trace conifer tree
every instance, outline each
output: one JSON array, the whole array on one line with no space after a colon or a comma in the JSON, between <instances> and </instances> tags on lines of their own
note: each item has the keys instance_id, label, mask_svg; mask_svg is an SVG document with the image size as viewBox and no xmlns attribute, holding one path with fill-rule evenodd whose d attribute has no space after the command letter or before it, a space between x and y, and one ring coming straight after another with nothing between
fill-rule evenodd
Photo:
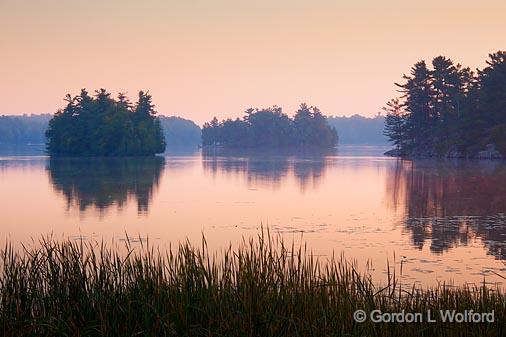
<instances>
[{"instance_id":1,"label":"conifer tree","mask_svg":"<svg viewBox=\"0 0 506 337\"><path fill-rule=\"evenodd\" d=\"M383 109L386 113L385 122L385 126L384 135L388 137L389 141L394 145L398 151L400 151L402 154L406 146L406 116L401 104L398 98L388 101Z\"/></svg>"},{"instance_id":2,"label":"conifer tree","mask_svg":"<svg viewBox=\"0 0 506 337\"><path fill-rule=\"evenodd\" d=\"M87 92L84 88L77 97L66 95L67 106L62 110L58 111L50 121L46 135L48 152L52 155L58 155L113 156L151 155L163 152L165 148L165 142L160 123L153 106L151 97L148 93L140 92L137 104L133 107L124 93L120 93L117 100L111 98L111 94L104 89L97 90L92 98Z\"/></svg>"}]
</instances>

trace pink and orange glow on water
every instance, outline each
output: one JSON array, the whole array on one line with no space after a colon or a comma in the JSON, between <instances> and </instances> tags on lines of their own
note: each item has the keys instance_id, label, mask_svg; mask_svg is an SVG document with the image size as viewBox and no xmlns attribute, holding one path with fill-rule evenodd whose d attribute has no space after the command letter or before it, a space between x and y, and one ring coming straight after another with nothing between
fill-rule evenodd
<instances>
[{"instance_id":1,"label":"pink and orange glow on water","mask_svg":"<svg viewBox=\"0 0 506 337\"><path fill-rule=\"evenodd\" d=\"M126 236L148 238L157 246L165 247L187 239L198 245L204 233L211 248L215 250L238 244L241 240L259 234L262 226L281 236L287 241L306 242L309 249L324 259L332 254L343 254L364 268L369 260L375 268L374 274L379 279L383 278L387 261L403 262L403 276L406 283L433 285L441 281L482 283L484 274L489 282L501 281L493 272L505 273L503 262L506 257L506 167L500 163L404 162L376 156L352 157L336 155L314 156L239 154L231 156L212 156L196 153L191 155L166 157L153 160L122 159L108 160L49 160L43 157L0 157L0 205L2 238L18 243L52 233L56 237L83 238L87 240L119 241Z\"/></svg>"}]
</instances>

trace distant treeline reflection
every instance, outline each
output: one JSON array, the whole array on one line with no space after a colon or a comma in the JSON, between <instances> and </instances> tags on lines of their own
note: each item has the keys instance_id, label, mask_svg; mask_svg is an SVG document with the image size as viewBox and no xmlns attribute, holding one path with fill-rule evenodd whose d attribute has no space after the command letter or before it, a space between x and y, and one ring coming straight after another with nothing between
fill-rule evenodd
<instances>
[{"instance_id":1,"label":"distant treeline reflection","mask_svg":"<svg viewBox=\"0 0 506 337\"><path fill-rule=\"evenodd\" d=\"M203 149L203 165L204 169L213 173L223 172L227 174L244 174L248 182L263 185L268 185L274 187L278 187L285 178L292 172L302 190L305 190L311 182L313 186L317 185L324 175L329 163L327 156L336 154L336 151L332 149L312 149L307 151L297 150L250 150L228 149Z\"/></svg>"},{"instance_id":2,"label":"distant treeline reflection","mask_svg":"<svg viewBox=\"0 0 506 337\"><path fill-rule=\"evenodd\" d=\"M422 249L426 242L430 241L430 251L437 253L442 253L452 247L467 245L470 239L481 238L491 254L502 259L506 259L506 248L504 244L506 236L506 167L503 163L483 162L461 162L457 163L426 161L399 161L394 170L390 171L390 176L388 180L388 189L394 205L405 205L406 217L404 223L405 228L411 233L414 246Z\"/></svg>"},{"instance_id":3,"label":"distant treeline reflection","mask_svg":"<svg viewBox=\"0 0 506 337\"><path fill-rule=\"evenodd\" d=\"M136 198L139 213L147 213L154 191L158 186L160 177L165 165L165 159L161 157L143 157L141 158L54 158L50 159L48 169L49 176L54 188L66 197L68 209L76 205L81 212L91 207L103 210L115 204L120 210L130 197Z\"/></svg>"}]
</instances>

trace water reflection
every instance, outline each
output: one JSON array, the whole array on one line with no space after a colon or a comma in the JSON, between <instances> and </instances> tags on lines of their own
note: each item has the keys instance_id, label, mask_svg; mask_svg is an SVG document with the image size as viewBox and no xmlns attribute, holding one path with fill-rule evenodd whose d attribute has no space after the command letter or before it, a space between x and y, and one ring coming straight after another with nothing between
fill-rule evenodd
<instances>
[{"instance_id":1,"label":"water reflection","mask_svg":"<svg viewBox=\"0 0 506 337\"><path fill-rule=\"evenodd\" d=\"M244 176L249 185L260 186L264 187L269 186L276 189L280 188L290 176L294 176L299 186L302 191L306 190L309 186L316 187L321 181L325 174L327 168L332 162L329 156L335 155L335 151L331 150L325 151L295 151L241 150L237 150L211 149L202 151L204 170L211 173L214 177L219 173L230 175L240 175Z\"/></svg>"},{"instance_id":2,"label":"water reflection","mask_svg":"<svg viewBox=\"0 0 506 337\"><path fill-rule=\"evenodd\" d=\"M473 238L481 238L490 254L502 259L506 259L506 165L502 162L469 162L399 161L395 167L389 174L387 182L387 189L390 194L392 205L399 206L404 199L406 216L403 224L407 231L411 233L412 242L415 247L422 248L429 240L431 252L442 253L450 248L462 245L467 245Z\"/></svg>"},{"instance_id":3,"label":"water reflection","mask_svg":"<svg viewBox=\"0 0 506 337\"><path fill-rule=\"evenodd\" d=\"M404 272L405 280L431 285L435 282L454 279L457 283L483 281L483 275L492 271L505 275L503 264L494 257L506 259L506 162L481 162L401 161L376 155L348 156L340 148L338 153L255 151L216 151L167 153L165 158L87 159L52 159L42 156L0 156L0 200L2 232L20 241L49 233L102 238L122 238L125 233L153 238L162 244L189 239L198 244L204 231L209 238L210 247L220 249L241 241L242 237L254 236L263 224L289 241L300 239L302 234L315 254L328 256L334 252L341 253L363 265L370 262L377 267L377 277L383 277L385 261L393 255L407 257Z\"/></svg>"},{"instance_id":4,"label":"water reflection","mask_svg":"<svg viewBox=\"0 0 506 337\"><path fill-rule=\"evenodd\" d=\"M77 207L82 212L86 211L91 206L103 211L114 204L121 210L131 196L136 199L138 213L147 213L154 191L158 186L161 174L164 168L165 159L161 157L149 157L145 158L81 158L62 158L50 159L47 169L52 184L55 190L63 194L67 201L67 208Z\"/></svg>"}]
</instances>

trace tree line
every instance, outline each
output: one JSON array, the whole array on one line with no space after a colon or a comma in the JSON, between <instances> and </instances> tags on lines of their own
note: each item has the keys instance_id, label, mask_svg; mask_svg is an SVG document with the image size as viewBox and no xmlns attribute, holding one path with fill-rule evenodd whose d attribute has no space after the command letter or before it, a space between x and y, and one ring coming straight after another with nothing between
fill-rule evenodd
<instances>
[{"instance_id":1,"label":"tree line","mask_svg":"<svg viewBox=\"0 0 506 337\"><path fill-rule=\"evenodd\" d=\"M165 142L160 122L156 114L151 96L146 92L140 91L138 95L138 101L133 105L124 93L120 93L117 99L111 98L111 94L104 89L96 90L94 96L90 96L84 88L79 95L74 97L68 94L66 98L67 104L63 110L58 111L50 121L46 132L48 153L56 155L113 156L152 155L165 151Z\"/></svg>"},{"instance_id":2,"label":"tree line","mask_svg":"<svg viewBox=\"0 0 506 337\"><path fill-rule=\"evenodd\" d=\"M276 106L262 109L246 109L243 119L227 119L220 122L215 117L209 122L204 124L202 131L202 145L207 146L215 145L238 148L267 147L333 147L337 145L338 137L336 129L328 124L327 119L317 107L301 104L293 118L283 113L281 108Z\"/></svg>"},{"instance_id":3,"label":"tree line","mask_svg":"<svg viewBox=\"0 0 506 337\"><path fill-rule=\"evenodd\" d=\"M504 156L506 152L506 52L499 51L489 55L485 69L473 71L443 56L439 56L433 59L430 68L424 60L416 63L411 69L410 74L403 76L403 83L396 83L401 96L388 102L384 108L386 115L384 133L396 148L390 153L401 156L433 156L472 157L489 145L496 147Z\"/></svg>"},{"instance_id":4,"label":"tree line","mask_svg":"<svg viewBox=\"0 0 506 337\"><path fill-rule=\"evenodd\" d=\"M41 144L45 142L44 132L46 131L48 123L52 116L49 114L45 114L41 115L32 115L10 116L6 116L4 115L0 116L0 144Z\"/></svg>"},{"instance_id":5,"label":"tree line","mask_svg":"<svg viewBox=\"0 0 506 337\"><path fill-rule=\"evenodd\" d=\"M378 115L372 118L355 115L349 117L341 116L330 116L326 118L329 125L335 127L339 135L339 144L386 144L386 138L383 134L384 120L384 115ZM33 114L16 116L10 115L0 116L0 144L18 144L22 145L29 144L44 144L46 140L44 134L47 129L49 121L53 115L51 114ZM193 121L174 116L166 116L158 114L164 135L167 148L193 147L194 148L201 144L201 128Z\"/></svg>"},{"instance_id":6,"label":"tree line","mask_svg":"<svg viewBox=\"0 0 506 337\"><path fill-rule=\"evenodd\" d=\"M52 114L34 114L30 115L0 115L0 144L13 145L44 144L46 140L45 135L49 122L53 116ZM192 121L179 117L158 115L164 135L167 147L196 147L201 144L201 130L199 126Z\"/></svg>"}]
</instances>

